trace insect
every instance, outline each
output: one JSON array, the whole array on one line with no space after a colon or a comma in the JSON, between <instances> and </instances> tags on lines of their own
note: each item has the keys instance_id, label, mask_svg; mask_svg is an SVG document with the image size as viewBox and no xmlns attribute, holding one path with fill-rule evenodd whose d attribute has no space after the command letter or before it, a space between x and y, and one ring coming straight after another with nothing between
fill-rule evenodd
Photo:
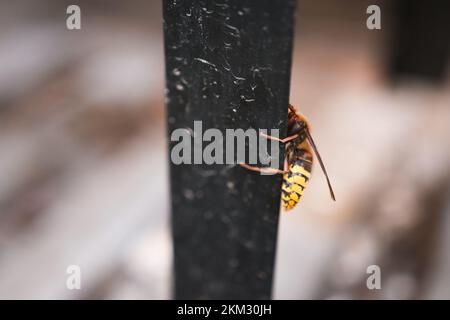
<instances>
[{"instance_id":1,"label":"insect","mask_svg":"<svg viewBox=\"0 0 450 320\"><path fill-rule=\"evenodd\" d=\"M286 211L294 208L302 196L310 178L312 169L313 159L313 151L318 160L322 170L326 178L331 197L335 202L335 196L325 167L310 132L310 127L309 123L305 117L295 110L295 108L289 103L288 110L288 127L287 131L288 137L281 139L267 135L261 134L265 138L278 141L286 145L285 160L285 170L280 170L269 168L261 168L248 165L244 163L240 163L241 166L252 171L264 171L272 173L279 173L283 174L282 190L282 194L281 198L283 207Z\"/></svg>"}]
</instances>

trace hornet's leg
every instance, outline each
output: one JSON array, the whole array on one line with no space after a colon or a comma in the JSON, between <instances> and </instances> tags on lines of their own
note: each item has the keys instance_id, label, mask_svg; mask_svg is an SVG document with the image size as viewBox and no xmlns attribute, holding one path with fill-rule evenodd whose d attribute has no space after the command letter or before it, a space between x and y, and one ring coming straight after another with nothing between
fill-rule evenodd
<instances>
[{"instance_id":1,"label":"hornet's leg","mask_svg":"<svg viewBox=\"0 0 450 320\"><path fill-rule=\"evenodd\" d=\"M239 163L239 165L249 170L258 172L262 173L273 174L282 174L287 173L287 171L268 167L258 167L249 165L245 163Z\"/></svg>"},{"instance_id":2,"label":"hornet's leg","mask_svg":"<svg viewBox=\"0 0 450 320\"><path fill-rule=\"evenodd\" d=\"M298 137L298 134L293 135L285 138L283 139L279 139L279 138L268 135L261 132L260 135L266 138L267 139L274 140L283 143L283 144L291 141Z\"/></svg>"}]
</instances>

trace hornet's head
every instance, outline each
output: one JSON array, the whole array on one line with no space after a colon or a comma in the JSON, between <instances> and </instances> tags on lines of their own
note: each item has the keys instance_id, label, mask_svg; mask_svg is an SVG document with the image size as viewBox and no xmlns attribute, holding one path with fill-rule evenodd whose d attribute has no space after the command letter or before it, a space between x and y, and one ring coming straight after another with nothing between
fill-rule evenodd
<instances>
[{"instance_id":1,"label":"hornet's head","mask_svg":"<svg viewBox=\"0 0 450 320\"><path fill-rule=\"evenodd\" d=\"M305 117L296 111L294 107L290 104L289 103L288 110L288 130L287 134L288 136L292 136L298 134L300 137L302 141L306 138L306 131L310 130L308 122Z\"/></svg>"}]
</instances>

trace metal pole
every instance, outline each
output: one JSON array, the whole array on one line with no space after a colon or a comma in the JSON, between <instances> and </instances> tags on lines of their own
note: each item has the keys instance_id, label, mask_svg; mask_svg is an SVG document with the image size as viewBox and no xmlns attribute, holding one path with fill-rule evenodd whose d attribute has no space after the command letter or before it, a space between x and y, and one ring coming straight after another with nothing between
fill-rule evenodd
<instances>
[{"instance_id":1,"label":"metal pole","mask_svg":"<svg viewBox=\"0 0 450 320\"><path fill-rule=\"evenodd\" d=\"M192 0L172 1L163 1L167 89L166 96L169 137L176 128L193 128L194 121L202 120L202 129L216 128L223 132L227 129L270 128L279 128L281 136L285 134L289 90L295 1L256 0L252 1L196 1ZM269 299L271 295L277 232L281 182L281 175L263 176L237 166L196 164L170 164L172 221L174 248L174 297L178 299ZM177 143L169 142L169 150Z\"/></svg>"}]
</instances>

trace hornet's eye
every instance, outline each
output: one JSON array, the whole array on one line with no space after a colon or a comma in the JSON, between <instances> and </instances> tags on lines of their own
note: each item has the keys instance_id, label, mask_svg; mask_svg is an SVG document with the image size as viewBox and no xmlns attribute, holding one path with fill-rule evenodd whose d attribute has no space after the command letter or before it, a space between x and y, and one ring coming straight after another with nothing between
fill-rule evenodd
<instances>
[{"instance_id":1,"label":"hornet's eye","mask_svg":"<svg viewBox=\"0 0 450 320\"><path fill-rule=\"evenodd\" d=\"M306 128L306 123L302 121L296 121L289 129L288 135L290 136L298 134L301 134Z\"/></svg>"}]
</instances>

